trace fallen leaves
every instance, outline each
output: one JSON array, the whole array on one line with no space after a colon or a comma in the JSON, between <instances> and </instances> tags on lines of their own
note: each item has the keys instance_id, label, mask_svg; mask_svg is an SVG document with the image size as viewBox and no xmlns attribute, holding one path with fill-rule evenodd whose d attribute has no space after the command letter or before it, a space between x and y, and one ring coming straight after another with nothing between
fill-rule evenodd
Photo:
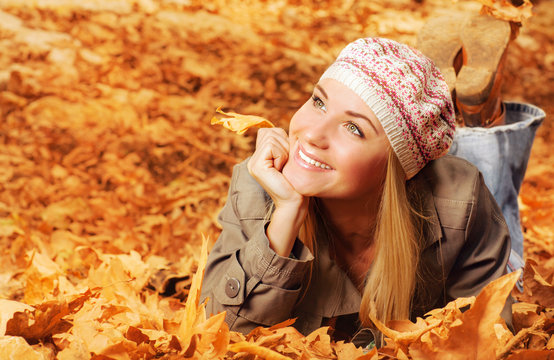
<instances>
[{"instance_id":1,"label":"fallen leaves","mask_svg":"<svg viewBox=\"0 0 554 360\"><path fill-rule=\"evenodd\" d=\"M530 0L522 0L520 5L516 6L513 1L505 0L477 0L483 4L482 12L489 14L497 18L508 21L519 22L525 21L533 15L532 11L533 5Z\"/></svg>"},{"instance_id":2,"label":"fallen leaves","mask_svg":"<svg viewBox=\"0 0 554 360\"><path fill-rule=\"evenodd\" d=\"M372 318L378 329L386 336L386 346L367 352L349 343L332 341L326 326L304 336L291 326L295 320L289 320L269 328L258 327L246 336L229 330L223 313L207 318L203 304L198 303L206 261L208 241L204 239L197 266L184 307L177 299L159 297L146 286L146 282L156 270L143 261L137 253L114 255L97 254L102 261L98 267L89 267L88 289L83 293L61 295L56 287L45 292L48 299L57 293L58 300L50 300L31 306L19 302L3 300L1 318L5 333L0 341L14 337L27 340L25 344L18 340L9 348L19 353L51 359L55 352L58 358L89 358L89 353L115 359L138 358L151 358L167 355L212 359L241 358L250 354L266 359L380 359L389 356L410 359L466 359L517 358L526 352L520 348L523 343L533 341L529 348L529 356L542 348L550 349L552 345L550 340L554 327L554 311L538 313L545 307L518 302L514 308L514 326L518 331L515 336L507 329L500 317L500 312L506 299L520 275L519 271L507 275L487 285L476 298L462 298L454 300L442 309L436 309L415 324L408 321L396 321L385 325ZM459 310L468 305L472 305L465 313ZM534 270L529 266L526 271L532 274ZM31 258L29 268L36 266ZM55 344L55 349L44 344Z\"/></svg>"},{"instance_id":3,"label":"fallen leaves","mask_svg":"<svg viewBox=\"0 0 554 360\"><path fill-rule=\"evenodd\" d=\"M511 337L501 325L479 327L477 318L490 323L491 318L470 317L458 310L478 300L458 299L443 309L436 309L418 323L387 323L388 350L366 352L348 343L334 342L323 327L305 337L293 328L290 321L244 335L228 330L223 313L207 318L197 298L205 251L201 249L202 233L214 241L219 231L215 217L225 201L232 166L251 153L255 138L247 132L241 137L207 123L219 103L243 113L261 115L257 118L221 112L220 121L241 133L253 121L269 127L266 117L285 129L291 116L309 96L313 83L346 43L362 36L379 35L415 44L415 35L427 18L438 11L478 11L472 2L446 3L441 1L355 2L330 1L324 4L292 1L275 2L147 0L44 0L38 1L0 0L0 250L0 359L45 359L256 358L256 353L298 359L379 359L396 352L398 358L416 358L409 348L426 337L434 347L454 345L442 338L463 326L505 345L502 350L507 358L545 358L554 346L551 301L554 233L552 229L552 160L547 121L535 144L521 198L527 257L537 260L525 268L526 289L513 308L515 335ZM535 5L536 15L527 20L508 57L507 82L519 85L502 89L513 98L535 103L551 113L551 87L546 86L553 72L551 3L544 1ZM490 8L516 20L529 16L529 1L516 11L501 1L486 1Z\"/></svg>"},{"instance_id":4,"label":"fallen leaves","mask_svg":"<svg viewBox=\"0 0 554 360\"><path fill-rule=\"evenodd\" d=\"M537 304L547 308L554 308L554 272L551 271L545 278L537 270L538 266L537 262L529 258L526 263L526 271L523 278L524 284L524 292L520 297L519 295L520 300Z\"/></svg>"}]
</instances>

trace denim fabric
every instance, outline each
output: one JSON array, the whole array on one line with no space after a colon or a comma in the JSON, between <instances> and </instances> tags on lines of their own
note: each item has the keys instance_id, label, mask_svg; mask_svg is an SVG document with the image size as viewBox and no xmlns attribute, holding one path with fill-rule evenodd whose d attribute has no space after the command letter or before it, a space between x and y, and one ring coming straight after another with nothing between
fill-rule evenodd
<instances>
[{"instance_id":1,"label":"denim fabric","mask_svg":"<svg viewBox=\"0 0 554 360\"><path fill-rule=\"evenodd\" d=\"M520 224L518 197L519 192L525 173L532 145L537 128L545 118L545 112L534 105L511 102L505 102L505 125L488 128L468 127L457 128L452 146L449 153L465 159L476 165L483 175L485 182L499 205L506 220L510 232L512 249L507 270L512 271L523 267L523 236Z\"/></svg>"}]
</instances>

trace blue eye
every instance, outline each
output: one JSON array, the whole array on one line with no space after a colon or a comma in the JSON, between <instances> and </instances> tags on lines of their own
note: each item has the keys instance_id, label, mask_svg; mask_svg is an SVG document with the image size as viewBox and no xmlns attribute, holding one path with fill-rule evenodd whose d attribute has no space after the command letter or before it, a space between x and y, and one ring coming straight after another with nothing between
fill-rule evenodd
<instances>
[{"instance_id":1,"label":"blue eye","mask_svg":"<svg viewBox=\"0 0 554 360\"><path fill-rule=\"evenodd\" d=\"M326 111L326 107L325 104L322 99L316 96L317 95L312 95L312 99L314 107L319 108L317 109L321 109L324 111Z\"/></svg>"},{"instance_id":2,"label":"blue eye","mask_svg":"<svg viewBox=\"0 0 554 360\"><path fill-rule=\"evenodd\" d=\"M362 137L364 137L363 133L361 132L359 128L356 124L352 122L348 122L345 126L346 126L347 130L356 135Z\"/></svg>"}]
</instances>

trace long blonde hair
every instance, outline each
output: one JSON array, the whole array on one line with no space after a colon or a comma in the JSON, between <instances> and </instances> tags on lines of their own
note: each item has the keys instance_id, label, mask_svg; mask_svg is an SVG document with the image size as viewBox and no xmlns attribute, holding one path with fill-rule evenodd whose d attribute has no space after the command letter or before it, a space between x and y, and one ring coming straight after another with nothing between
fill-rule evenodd
<instances>
[{"instance_id":1,"label":"long blonde hair","mask_svg":"<svg viewBox=\"0 0 554 360\"><path fill-rule=\"evenodd\" d=\"M376 255L366 282L362 297L360 312L360 319L363 325L367 326L371 323L368 315L373 304L377 318L384 323L391 320L406 319L410 317L411 303L417 280L420 249L420 237L422 233L419 209L414 209L409 199L406 189L405 174L396 155L390 150L386 175L374 239L376 248Z\"/></svg>"},{"instance_id":2,"label":"long blonde hair","mask_svg":"<svg viewBox=\"0 0 554 360\"><path fill-rule=\"evenodd\" d=\"M376 253L363 293L360 310L360 320L365 327L371 323L368 315L372 304L376 310L376 318L385 323L390 320L409 318L411 301L415 289L419 257L419 238L422 230L418 228L420 217L417 210L413 208L407 194L405 178L405 174L394 152L390 149L387 168L374 237ZM318 205L317 199L311 197L308 214L300 232L299 237L310 250L316 255L318 238L326 235L328 228Z\"/></svg>"}]
</instances>

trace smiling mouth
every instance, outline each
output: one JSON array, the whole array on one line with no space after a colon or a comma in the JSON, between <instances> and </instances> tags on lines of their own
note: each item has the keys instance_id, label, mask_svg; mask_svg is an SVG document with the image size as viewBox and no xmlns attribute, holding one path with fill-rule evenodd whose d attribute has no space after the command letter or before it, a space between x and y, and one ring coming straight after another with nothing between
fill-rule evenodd
<instances>
[{"instance_id":1,"label":"smiling mouth","mask_svg":"<svg viewBox=\"0 0 554 360\"><path fill-rule=\"evenodd\" d=\"M311 158L305 154L303 153L301 149L300 150L299 148L298 153L301 159L305 162L309 164L323 169L329 170L333 169L331 167L326 164L322 163Z\"/></svg>"}]
</instances>

